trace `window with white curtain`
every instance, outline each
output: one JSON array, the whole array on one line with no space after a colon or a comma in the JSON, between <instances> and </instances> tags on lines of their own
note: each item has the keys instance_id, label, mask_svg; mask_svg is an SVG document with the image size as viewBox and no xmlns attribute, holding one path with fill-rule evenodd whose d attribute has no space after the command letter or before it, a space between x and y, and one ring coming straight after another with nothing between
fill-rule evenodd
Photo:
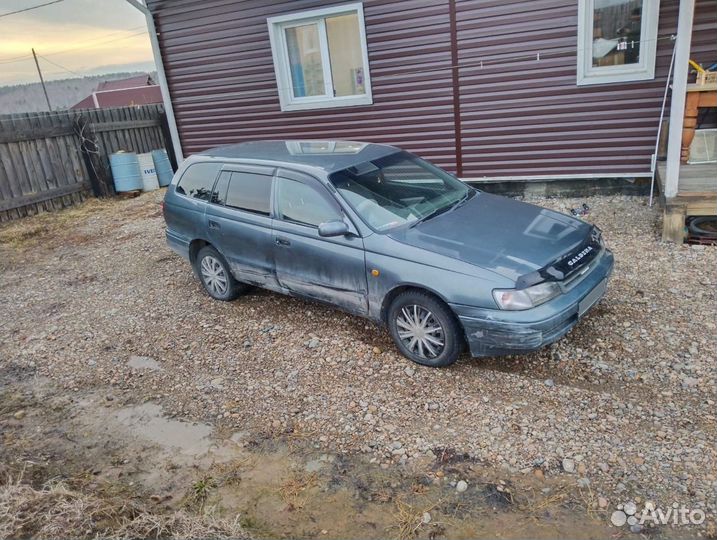
<instances>
[{"instance_id":1,"label":"window with white curtain","mask_svg":"<svg viewBox=\"0 0 717 540\"><path fill-rule=\"evenodd\" d=\"M659 0L579 0L577 72L577 84L583 85L654 79L658 29Z\"/></svg>"},{"instance_id":2,"label":"window with white curtain","mask_svg":"<svg viewBox=\"0 0 717 540\"><path fill-rule=\"evenodd\" d=\"M268 24L277 83L282 111L372 104L362 3L336 6L269 18Z\"/></svg>"}]
</instances>

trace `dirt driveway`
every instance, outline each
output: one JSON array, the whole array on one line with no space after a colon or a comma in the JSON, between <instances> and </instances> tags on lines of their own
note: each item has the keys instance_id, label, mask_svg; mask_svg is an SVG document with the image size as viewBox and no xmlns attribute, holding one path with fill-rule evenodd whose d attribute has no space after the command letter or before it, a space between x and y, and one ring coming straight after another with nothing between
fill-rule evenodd
<instances>
[{"instance_id":1,"label":"dirt driveway","mask_svg":"<svg viewBox=\"0 0 717 540\"><path fill-rule=\"evenodd\" d=\"M708 516L700 525L662 525L652 532L672 537L714 532L717 459L715 448L715 298L717 250L700 246L673 246L658 242L659 210L647 208L644 198L591 197L589 220L599 224L616 256L616 269L605 300L565 338L546 350L525 356L479 360L464 356L450 369L421 368L400 357L383 328L327 307L258 290L232 303L215 302L203 293L188 264L165 247L160 192L125 201L89 202L80 208L0 227L0 420L3 464L12 475L24 468L37 488L54 475L69 479L90 475L93 482L77 484L82 491L119 483L162 514L188 506L203 516L209 507L224 517L242 515L241 527L253 536L452 538L491 536L593 537L631 530L609 524L614 511L629 517L633 502L640 512L646 500L667 511L674 504ZM538 204L565 211L583 200L534 200Z\"/></svg>"}]
</instances>

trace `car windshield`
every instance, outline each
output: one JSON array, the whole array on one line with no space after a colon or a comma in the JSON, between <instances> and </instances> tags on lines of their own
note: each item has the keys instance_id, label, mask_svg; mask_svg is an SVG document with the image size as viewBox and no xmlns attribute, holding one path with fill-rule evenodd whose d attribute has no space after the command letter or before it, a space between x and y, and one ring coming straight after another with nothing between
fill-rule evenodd
<instances>
[{"instance_id":1,"label":"car windshield","mask_svg":"<svg viewBox=\"0 0 717 540\"><path fill-rule=\"evenodd\" d=\"M329 179L341 195L371 228L379 232L387 231L406 224L415 223L447 210L466 198L474 191L445 171L407 152L399 152L382 158L362 163L332 174Z\"/></svg>"}]
</instances>

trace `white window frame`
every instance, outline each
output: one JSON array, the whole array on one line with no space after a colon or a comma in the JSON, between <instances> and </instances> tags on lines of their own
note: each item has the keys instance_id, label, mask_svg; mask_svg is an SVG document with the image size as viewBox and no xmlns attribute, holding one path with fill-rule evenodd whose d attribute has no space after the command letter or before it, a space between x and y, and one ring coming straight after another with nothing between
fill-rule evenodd
<instances>
[{"instance_id":1,"label":"white window frame","mask_svg":"<svg viewBox=\"0 0 717 540\"><path fill-rule=\"evenodd\" d=\"M267 18L274 67L282 111L289 111L364 105L369 105L373 103L370 77L363 9L362 3L352 3ZM356 13L358 21L364 73L364 94L347 96L334 96L333 82L330 63L328 41L325 24L326 17ZM305 97L293 97L292 83L285 29L317 22L319 30L319 43L321 50L325 95Z\"/></svg>"},{"instance_id":2,"label":"white window frame","mask_svg":"<svg viewBox=\"0 0 717 540\"><path fill-rule=\"evenodd\" d=\"M577 85L605 84L609 83L650 80L655 78L655 68L659 14L659 0L643 0L640 43L640 62L635 64L596 67L592 65L593 24L594 0L578 0Z\"/></svg>"}]
</instances>

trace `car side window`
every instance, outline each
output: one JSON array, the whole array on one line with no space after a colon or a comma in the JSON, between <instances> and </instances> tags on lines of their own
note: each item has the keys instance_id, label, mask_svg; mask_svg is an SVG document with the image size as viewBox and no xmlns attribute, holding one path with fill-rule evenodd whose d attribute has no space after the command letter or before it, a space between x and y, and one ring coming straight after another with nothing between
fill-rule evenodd
<instances>
[{"instance_id":1,"label":"car side window","mask_svg":"<svg viewBox=\"0 0 717 540\"><path fill-rule=\"evenodd\" d=\"M183 174L175 189L177 193L193 198L207 201L210 200L213 186L221 165L220 163L208 162L202 162L190 165Z\"/></svg>"},{"instance_id":2,"label":"car side window","mask_svg":"<svg viewBox=\"0 0 717 540\"><path fill-rule=\"evenodd\" d=\"M212 192L210 202L217 204L224 205L226 202L226 198L229 181L232 173L228 171L221 172Z\"/></svg>"},{"instance_id":3,"label":"car side window","mask_svg":"<svg viewBox=\"0 0 717 540\"><path fill-rule=\"evenodd\" d=\"M305 225L317 227L322 223L342 219L341 212L337 205L333 204L312 187L304 183L284 178L277 178L277 198L278 212L282 219Z\"/></svg>"},{"instance_id":4,"label":"car side window","mask_svg":"<svg viewBox=\"0 0 717 540\"><path fill-rule=\"evenodd\" d=\"M231 207L260 214L269 215L270 211L270 200L272 177L260 174L244 172L232 172L226 195L225 205Z\"/></svg>"}]
</instances>

